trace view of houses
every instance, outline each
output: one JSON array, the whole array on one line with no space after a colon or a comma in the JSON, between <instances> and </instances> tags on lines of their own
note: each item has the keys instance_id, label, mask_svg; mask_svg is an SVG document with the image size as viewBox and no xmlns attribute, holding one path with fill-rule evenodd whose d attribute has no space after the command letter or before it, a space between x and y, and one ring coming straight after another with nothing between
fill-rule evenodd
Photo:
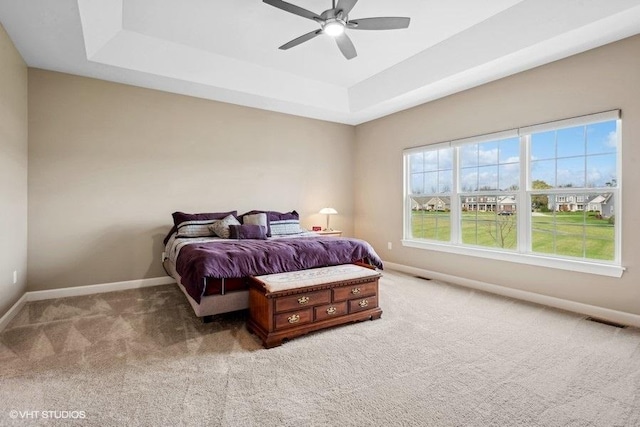
<instances>
[{"instance_id":1,"label":"view of houses","mask_svg":"<svg viewBox=\"0 0 640 427\"><path fill-rule=\"evenodd\" d=\"M577 212L596 212L604 218L612 217L615 209L613 193L605 193L603 194L574 194L552 195L538 195L532 196L532 209L538 211ZM483 195L481 196L463 196L461 206L463 211L496 212L504 214L514 214L517 210L515 195ZM412 196L412 211L449 211L451 207L450 197L442 196Z\"/></svg>"}]
</instances>

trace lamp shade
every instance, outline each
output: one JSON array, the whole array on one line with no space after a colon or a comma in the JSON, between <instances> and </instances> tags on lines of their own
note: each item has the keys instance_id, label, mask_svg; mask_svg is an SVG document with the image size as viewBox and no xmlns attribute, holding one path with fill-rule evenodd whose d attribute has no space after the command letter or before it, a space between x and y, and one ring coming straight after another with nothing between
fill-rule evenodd
<instances>
[{"instance_id":1,"label":"lamp shade","mask_svg":"<svg viewBox=\"0 0 640 427\"><path fill-rule=\"evenodd\" d=\"M330 208L326 207L328 208L323 208L318 212L321 214L331 215L339 213L333 208Z\"/></svg>"}]
</instances>

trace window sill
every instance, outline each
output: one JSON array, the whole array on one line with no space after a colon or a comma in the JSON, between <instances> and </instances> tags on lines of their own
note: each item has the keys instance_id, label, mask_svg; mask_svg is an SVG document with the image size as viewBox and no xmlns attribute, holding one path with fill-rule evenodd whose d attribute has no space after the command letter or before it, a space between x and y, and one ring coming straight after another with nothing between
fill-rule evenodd
<instances>
[{"instance_id":1,"label":"window sill","mask_svg":"<svg viewBox=\"0 0 640 427\"><path fill-rule=\"evenodd\" d=\"M541 255L527 254L500 251L476 247L461 246L424 241L403 239L401 244L406 247L416 248L456 254L524 264L592 274L604 276L620 278L625 270L622 266L612 264L577 260L552 258Z\"/></svg>"}]
</instances>

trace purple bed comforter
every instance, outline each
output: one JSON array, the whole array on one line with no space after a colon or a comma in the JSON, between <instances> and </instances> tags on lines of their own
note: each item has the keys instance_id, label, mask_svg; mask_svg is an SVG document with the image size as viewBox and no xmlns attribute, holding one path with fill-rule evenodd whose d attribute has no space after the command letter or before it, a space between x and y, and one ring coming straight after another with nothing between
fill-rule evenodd
<instances>
[{"instance_id":1,"label":"purple bed comforter","mask_svg":"<svg viewBox=\"0 0 640 427\"><path fill-rule=\"evenodd\" d=\"M237 278L277 273L344 264L366 259L373 265L382 269L382 262L370 244L362 240L350 238L320 237L286 238L263 240L225 240L186 245L180 251L176 264L176 268L188 293L198 304L205 291L204 277L221 278Z\"/></svg>"}]
</instances>

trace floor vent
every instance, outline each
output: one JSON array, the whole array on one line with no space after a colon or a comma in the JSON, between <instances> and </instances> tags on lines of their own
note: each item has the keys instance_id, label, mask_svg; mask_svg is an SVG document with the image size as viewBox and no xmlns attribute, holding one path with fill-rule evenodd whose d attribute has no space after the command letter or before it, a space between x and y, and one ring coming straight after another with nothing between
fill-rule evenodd
<instances>
[{"instance_id":1,"label":"floor vent","mask_svg":"<svg viewBox=\"0 0 640 427\"><path fill-rule=\"evenodd\" d=\"M433 279L421 276L413 276L419 279L430 281Z\"/></svg>"},{"instance_id":2,"label":"floor vent","mask_svg":"<svg viewBox=\"0 0 640 427\"><path fill-rule=\"evenodd\" d=\"M599 323L611 326L618 328L625 328L628 326L622 324L611 321L606 320L592 317L587 317L586 320L593 322Z\"/></svg>"}]
</instances>

